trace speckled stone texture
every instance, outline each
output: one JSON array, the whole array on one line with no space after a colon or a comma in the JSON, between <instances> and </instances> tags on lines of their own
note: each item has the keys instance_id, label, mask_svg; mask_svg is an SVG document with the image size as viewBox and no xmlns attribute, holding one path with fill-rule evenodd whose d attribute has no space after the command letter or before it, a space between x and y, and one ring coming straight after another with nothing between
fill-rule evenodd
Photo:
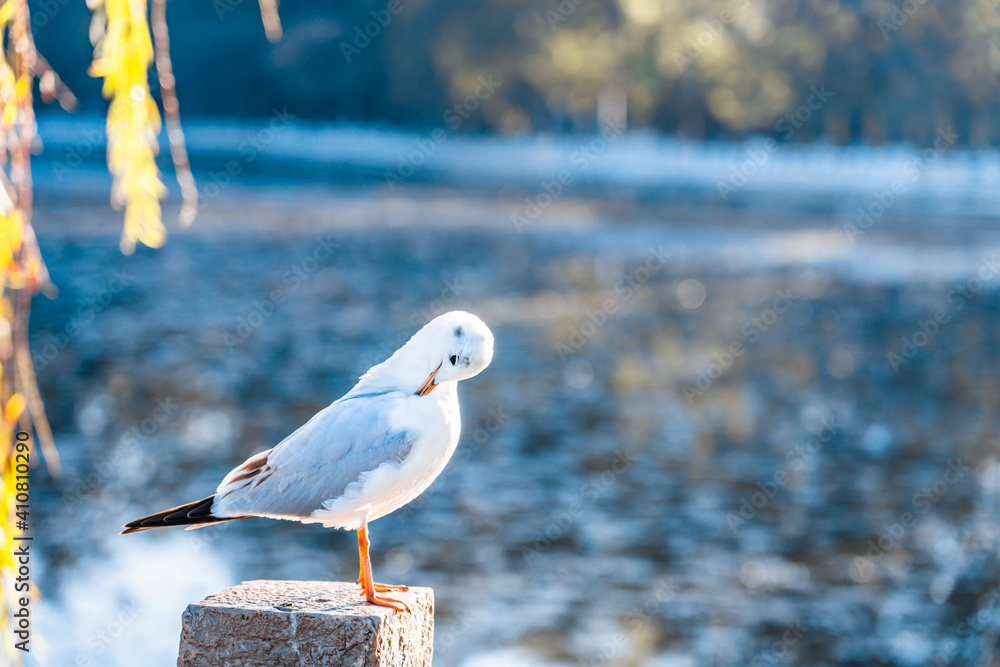
<instances>
[{"instance_id":1,"label":"speckled stone texture","mask_svg":"<svg viewBox=\"0 0 1000 667\"><path fill-rule=\"evenodd\" d=\"M242 583L188 606L183 615L178 667L328 666L359 667L431 667L433 644L433 590L428 588L411 588L409 592L388 594L408 604L411 613L400 613L388 608L368 604L360 597L357 583L281 581L260 580Z\"/></svg>"}]
</instances>

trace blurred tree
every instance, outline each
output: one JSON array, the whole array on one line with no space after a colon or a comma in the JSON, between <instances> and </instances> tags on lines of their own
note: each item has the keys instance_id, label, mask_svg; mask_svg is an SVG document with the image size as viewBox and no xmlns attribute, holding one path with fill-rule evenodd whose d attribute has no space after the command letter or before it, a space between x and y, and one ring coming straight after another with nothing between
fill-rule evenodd
<instances>
[{"instance_id":1,"label":"blurred tree","mask_svg":"<svg viewBox=\"0 0 1000 667\"><path fill-rule=\"evenodd\" d=\"M286 6L283 41L268 48L250 48L260 31L257 7L236 0L218 0L214 3L187 3L170 7L179 48L174 64L184 88L185 113L266 117L284 106L301 118L386 122L426 128L442 126L442 112L475 91L476 78L493 71L504 83L463 123L461 131L593 128L601 100L624 90L630 123L694 137L743 137L751 132L786 137L778 122L808 102L812 86L823 86L833 95L793 132L792 140L931 142L937 129L951 123L963 143L981 144L993 141L1000 122L1000 92L994 67L1000 60L996 5L986 0L958 0L946 3L893 0L537 0L348 0L333 4ZM72 5L66 5L38 38L68 70L79 57L65 34L79 29ZM87 92L84 105L94 107L100 97L81 80L71 80L74 90Z\"/></svg>"}]
</instances>

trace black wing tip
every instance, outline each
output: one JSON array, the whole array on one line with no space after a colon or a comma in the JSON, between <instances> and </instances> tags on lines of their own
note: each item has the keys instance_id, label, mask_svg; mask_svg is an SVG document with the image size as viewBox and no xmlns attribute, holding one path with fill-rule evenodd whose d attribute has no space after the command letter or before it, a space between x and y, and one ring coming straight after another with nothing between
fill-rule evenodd
<instances>
[{"instance_id":1,"label":"black wing tip","mask_svg":"<svg viewBox=\"0 0 1000 667\"><path fill-rule=\"evenodd\" d=\"M215 496L214 494L207 498L146 516L127 523L119 534L123 535L150 529L164 527L202 524L230 520L226 518L215 517L210 513Z\"/></svg>"}]
</instances>

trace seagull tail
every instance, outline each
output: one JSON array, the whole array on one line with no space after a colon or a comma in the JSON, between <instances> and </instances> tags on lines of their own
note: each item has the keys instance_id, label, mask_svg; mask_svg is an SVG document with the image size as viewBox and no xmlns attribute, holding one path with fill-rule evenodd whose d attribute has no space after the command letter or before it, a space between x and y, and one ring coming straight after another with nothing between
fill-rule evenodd
<instances>
[{"instance_id":1,"label":"seagull tail","mask_svg":"<svg viewBox=\"0 0 1000 667\"><path fill-rule=\"evenodd\" d=\"M135 520L125 524L120 534L127 534L155 528L186 525L192 527L213 523L250 518L250 516L226 517L217 517L212 514L212 508L215 498L214 494L204 499L149 515Z\"/></svg>"}]
</instances>

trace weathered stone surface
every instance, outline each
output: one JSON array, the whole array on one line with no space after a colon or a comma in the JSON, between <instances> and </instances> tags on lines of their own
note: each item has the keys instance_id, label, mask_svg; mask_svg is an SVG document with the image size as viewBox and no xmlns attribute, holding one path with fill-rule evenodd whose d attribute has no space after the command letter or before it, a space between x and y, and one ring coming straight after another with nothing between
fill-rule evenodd
<instances>
[{"instance_id":1,"label":"weathered stone surface","mask_svg":"<svg viewBox=\"0 0 1000 667\"><path fill-rule=\"evenodd\" d=\"M360 596L360 587L354 583L331 582L267 581L262 580L242 583L188 606L183 617L178 667L328 666L359 667L431 667L433 641L433 591L428 588L411 588L409 592L389 594L409 605L411 613L400 613L388 608L367 604Z\"/></svg>"}]
</instances>

